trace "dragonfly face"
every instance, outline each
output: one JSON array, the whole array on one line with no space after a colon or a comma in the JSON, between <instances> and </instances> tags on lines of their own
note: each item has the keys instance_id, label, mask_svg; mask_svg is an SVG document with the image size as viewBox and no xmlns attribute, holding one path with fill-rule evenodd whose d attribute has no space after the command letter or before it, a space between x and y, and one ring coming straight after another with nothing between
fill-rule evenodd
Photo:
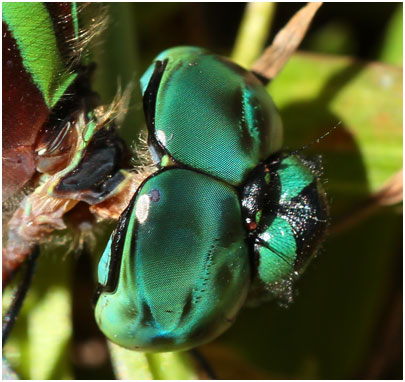
<instances>
[{"instance_id":1,"label":"dragonfly face","mask_svg":"<svg viewBox=\"0 0 405 382\"><path fill-rule=\"evenodd\" d=\"M184 350L211 340L228 328L249 294L256 299L280 292L282 283L291 283L313 253L326 225L326 200L316 177L306 162L295 156L279 153L281 142L281 122L272 101L264 88L252 74L225 59L198 48L180 47L160 53L141 79L151 152L161 170L151 176L140 186L112 236L99 265L100 294L96 307L96 320L106 336L119 345L132 349L148 351Z\"/></svg>"},{"instance_id":2,"label":"dragonfly face","mask_svg":"<svg viewBox=\"0 0 405 382\"><path fill-rule=\"evenodd\" d=\"M141 79L149 148L159 170L147 177L135 191L133 174L124 170L128 165L128 152L124 142L118 136L110 113L97 108L94 94L90 89L88 71L79 60L80 34L78 11L75 4L50 4L34 3L29 7L16 3L5 3L3 7L4 75L3 170L6 195L14 193L29 182L36 188L24 200L11 219L9 225L9 240L3 252L3 270L13 268L44 236L64 227L63 216L81 201L96 215L103 211L104 217L118 217L125 208L98 266L99 292L95 313L98 324L107 337L123 347L144 351L169 351L189 349L216 338L228 328L247 299L261 299L279 293L285 283L291 283L311 257L326 226L326 201L314 171L304 160L281 152L282 128L279 115L265 88L254 75L226 59L199 48L180 47L167 50L156 57Z\"/></svg>"}]
</instances>

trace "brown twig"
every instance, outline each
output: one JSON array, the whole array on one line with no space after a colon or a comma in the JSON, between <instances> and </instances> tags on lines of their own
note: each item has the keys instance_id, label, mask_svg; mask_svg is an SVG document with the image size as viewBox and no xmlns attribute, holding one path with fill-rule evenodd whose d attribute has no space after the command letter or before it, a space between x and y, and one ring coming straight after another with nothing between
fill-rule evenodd
<instances>
[{"instance_id":1,"label":"brown twig","mask_svg":"<svg viewBox=\"0 0 405 382\"><path fill-rule=\"evenodd\" d=\"M322 4L322 2L311 2L306 5L293 16L286 25L275 37L271 46L270 46L264 51L262 55L253 65L251 70L261 76L270 80L274 79L284 66L292 54L300 44L304 37L315 14Z\"/></svg>"},{"instance_id":2,"label":"brown twig","mask_svg":"<svg viewBox=\"0 0 405 382\"><path fill-rule=\"evenodd\" d=\"M401 202L403 199L403 169L399 171L391 177L377 193L372 196L376 201L378 205L384 206L391 205Z\"/></svg>"}]
</instances>

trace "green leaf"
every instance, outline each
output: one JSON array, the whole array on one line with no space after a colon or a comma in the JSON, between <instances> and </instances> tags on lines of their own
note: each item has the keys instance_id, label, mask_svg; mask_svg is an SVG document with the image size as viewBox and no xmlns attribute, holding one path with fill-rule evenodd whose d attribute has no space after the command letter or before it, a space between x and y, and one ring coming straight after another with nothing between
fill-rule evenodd
<instances>
[{"instance_id":1,"label":"green leaf","mask_svg":"<svg viewBox=\"0 0 405 382\"><path fill-rule=\"evenodd\" d=\"M34 280L9 340L6 345L4 353L11 366L22 379L72 379L72 374L70 368L69 350L70 340L72 333L71 310L71 298L69 288L71 262L64 260L60 254L53 256L43 254L38 258L37 270L34 275ZM4 300L8 307L11 296L9 287L8 296Z\"/></svg>"},{"instance_id":2,"label":"green leaf","mask_svg":"<svg viewBox=\"0 0 405 382\"><path fill-rule=\"evenodd\" d=\"M344 193L344 197L358 197L364 195L365 187L371 192L375 192L395 173L402 168L402 124L403 120L402 99L402 70L396 67L374 63L363 63L348 58L306 54L296 54L268 88L281 113L284 126L286 147L297 148L315 141L323 134L341 122L336 130L318 144L312 146L310 151L324 154L325 178L330 179L327 189L331 193ZM359 168L354 164L361 161L366 173L365 178L357 176Z\"/></svg>"},{"instance_id":3,"label":"green leaf","mask_svg":"<svg viewBox=\"0 0 405 382\"><path fill-rule=\"evenodd\" d=\"M391 19L389 24L387 28L380 56L381 61L391 64L398 65L403 65L403 4L399 4Z\"/></svg>"},{"instance_id":4,"label":"green leaf","mask_svg":"<svg viewBox=\"0 0 405 382\"><path fill-rule=\"evenodd\" d=\"M316 30L308 39L307 43L309 50L316 52L330 54L342 54L346 55L355 53L357 49L355 36L351 27L343 22L338 22L330 22Z\"/></svg>"}]
</instances>

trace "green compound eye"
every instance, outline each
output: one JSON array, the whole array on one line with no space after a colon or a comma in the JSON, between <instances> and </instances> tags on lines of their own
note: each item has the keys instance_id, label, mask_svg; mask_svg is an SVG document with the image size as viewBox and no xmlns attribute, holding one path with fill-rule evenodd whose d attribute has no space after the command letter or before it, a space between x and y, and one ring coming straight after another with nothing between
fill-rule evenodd
<instances>
[{"instance_id":1,"label":"green compound eye","mask_svg":"<svg viewBox=\"0 0 405 382\"><path fill-rule=\"evenodd\" d=\"M265 89L253 75L225 59L198 48L182 47L167 50L158 56L142 77L141 81L151 154L162 169L144 181L124 213L100 261L98 273L101 292L96 305L96 319L102 331L114 342L127 348L145 351L165 351L184 350L212 340L228 328L247 298L258 301L280 293L279 285L292 280L308 262L325 230L327 217L327 207L324 194L310 165L298 157L280 153L282 132L279 116Z\"/></svg>"},{"instance_id":2,"label":"green compound eye","mask_svg":"<svg viewBox=\"0 0 405 382\"><path fill-rule=\"evenodd\" d=\"M196 346L215 338L230 326L245 300L250 283L250 272L249 257L237 194L233 188L208 176L192 171L180 169L168 169L149 178L139 189L128 210L124 237L122 237L121 253L113 252L120 259L119 276L113 291L103 291L98 299L96 307L96 319L102 331L113 341L124 347L148 351L164 351L181 350ZM106 257L112 256L105 253L99 267L99 281L107 279Z\"/></svg>"},{"instance_id":3,"label":"green compound eye","mask_svg":"<svg viewBox=\"0 0 405 382\"><path fill-rule=\"evenodd\" d=\"M270 97L263 86L254 75L226 59L198 48L180 47L167 50L159 55L140 80L144 95L144 106L149 132L149 142L157 160L167 153L180 163L223 180L232 185L239 185L250 171L262 161L281 148L282 130L280 118Z\"/></svg>"}]
</instances>

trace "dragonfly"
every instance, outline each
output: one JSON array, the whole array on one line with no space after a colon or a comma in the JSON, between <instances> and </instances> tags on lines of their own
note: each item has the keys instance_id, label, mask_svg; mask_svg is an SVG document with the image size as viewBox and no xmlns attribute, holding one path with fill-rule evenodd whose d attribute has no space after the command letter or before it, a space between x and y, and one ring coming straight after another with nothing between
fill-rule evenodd
<instances>
[{"instance_id":1,"label":"dragonfly","mask_svg":"<svg viewBox=\"0 0 405 382\"><path fill-rule=\"evenodd\" d=\"M147 172L131 172L130 149L119 136L116 121L126 108L126 94L107 107L98 106L97 95L91 89L91 67L82 56L88 42L100 27L97 23L85 30L81 27L82 6L72 3L4 3L3 8L3 76L6 80L3 89L3 195L6 200L23 191L24 195L8 223L7 241L3 249L3 282L5 286L18 270L56 231L65 229L68 212L80 209L94 215L94 221L107 218L118 221L98 265L98 287L96 295L95 318L102 332L113 342L128 349L152 352L188 350L215 339L230 327L247 301L264 301L287 292L313 257L325 233L328 219L327 201L314 165L297 154L282 150L282 123L277 110L261 79L224 57L198 47L180 47L168 49L157 56L140 79L150 155L153 164Z\"/></svg>"}]
</instances>

